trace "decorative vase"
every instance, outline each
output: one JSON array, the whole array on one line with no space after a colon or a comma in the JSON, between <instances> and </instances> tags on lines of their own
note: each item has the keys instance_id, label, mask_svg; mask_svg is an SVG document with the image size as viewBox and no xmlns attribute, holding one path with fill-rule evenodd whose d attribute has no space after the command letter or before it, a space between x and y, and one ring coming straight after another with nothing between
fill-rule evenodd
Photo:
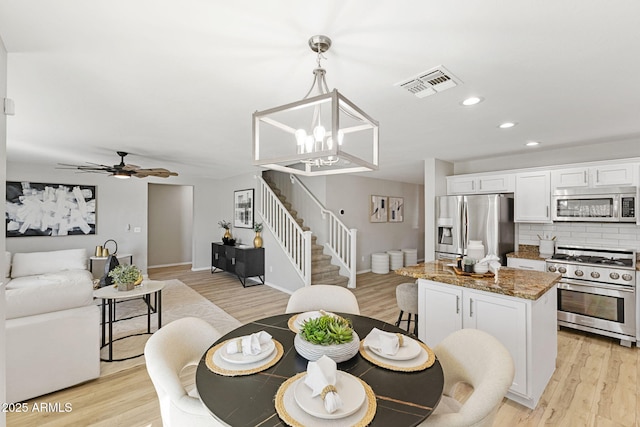
<instances>
[{"instance_id":1,"label":"decorative vase","mask_svg":"<svg viewBox=\"0 0 640 427\"><path fill-rule=\"evenodd\" d=\"M294 346L296 350L301 356L310 361L316 361L324 355L339 363L350 359L358 353L360 345L360 341L357 333L353 330L353 340L350 342L341 344L321 345L311 343L302 338L300 334L297 334L294 339Z\"/></svg>"},{"instance_id":2,"label":"decorative vase","mask_svg":"<svg viewBox=\"0 0 640 427\"><path fill-rule=\"evenodd\" d=\"M135 283L131 282L132 283L118 283L117 286L118 291L130 291L134 289Z\"/></svg>"},{"instance_id":3,"label":"decorative vase","mask_svg":"<svg viewBox=\"0 0 640 427\"><path fill-rule=\"evenodd\" d=\"M261 248L263 244L263 240L261 236L261 232L256 232L256 234L253 241L253 244L255 248Z\"/></svg>"},{"instance_id":4,"label":"decorative vase","mask_svg":"<svg viewBox=\"0 0 640 427\"><path fill-rule=\"evenodd\" d=\"M232 239L232 235L230 231L230 229L225 229L225 232L223 238L230 239Z\"/></svg>"}]
</instances>

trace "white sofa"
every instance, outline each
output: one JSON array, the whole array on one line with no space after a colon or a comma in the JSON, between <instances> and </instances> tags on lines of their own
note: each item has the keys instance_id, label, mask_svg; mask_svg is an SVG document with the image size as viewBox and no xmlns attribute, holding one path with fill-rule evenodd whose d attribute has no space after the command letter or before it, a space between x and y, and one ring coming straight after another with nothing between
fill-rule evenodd
<instances>
[{"instance_id":1,"label":"white sofa","mask_svg":"<svg viewBox=\"0 0 640 427\"><path fill-rule=\"evenodd\" d=\"M99 377L100 373L100 318L98 306L93 303L93 276L87 269L87 255L85 249L66 250L43 252L6 254L9 267L5 273L6 289L6 394L8 402L19 402Z\"/></svg>"}]
</instances>

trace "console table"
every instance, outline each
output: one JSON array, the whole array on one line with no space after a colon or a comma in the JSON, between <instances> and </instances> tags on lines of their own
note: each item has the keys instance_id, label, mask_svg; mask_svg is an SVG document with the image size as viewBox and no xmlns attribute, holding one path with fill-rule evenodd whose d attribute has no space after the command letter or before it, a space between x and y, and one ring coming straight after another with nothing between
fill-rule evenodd
<instances>
[{"instance_id":1,"label":"console table","mask_svg":"<svg viewBox=\"0 0 640 427\"><path fill-rule=\"evenodd\" d=\"M217 269L236 274L244 288L247 286L247 278L252 277L258 277L263 285L264 283L264 248L255 248L247 246L235 246L225 245L220 242L212 242L211 267L211 273L215 273Z\"/></svg>"}]
</instances>

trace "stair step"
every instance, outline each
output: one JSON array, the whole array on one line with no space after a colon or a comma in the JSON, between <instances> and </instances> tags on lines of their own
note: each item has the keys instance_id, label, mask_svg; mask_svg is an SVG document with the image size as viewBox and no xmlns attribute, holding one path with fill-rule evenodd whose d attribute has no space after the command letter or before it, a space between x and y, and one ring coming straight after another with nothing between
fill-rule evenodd
<instances>
[{"instance_id":1,"label":"stair step","mask_svg":"<svg viewBox=\"0 0 640 427\"><path fill-rule=\"evenodd\" d=\"M317 282L312 279L312 285L316 284L320 284L333 285L347 287L349 280L347 277L338 275L332 278L328 278L320 279Z\"/></svg>"},{"instance_id":2,"label":"stair step","mask_svg":"<svg viewBox=\"0 0 640 427\"><path fill-rule=\"evenodd\" d=\"M322 253L318 253L316 254L312 254L312 263L326 260L330 262L332 258L331 255L329 255Z\"/></svg>"},{"instance_id":3,"label":"stair step","mask_svg":"<svg viewBox=\"0 0 640 427\"><path fill-rule=\"evenodd\" d=\"M329 263L323 265L313 264L312 267L312 275L326 273L337 272L340 270L339 266L334 265Z\"/></svg>"}]
</instances>

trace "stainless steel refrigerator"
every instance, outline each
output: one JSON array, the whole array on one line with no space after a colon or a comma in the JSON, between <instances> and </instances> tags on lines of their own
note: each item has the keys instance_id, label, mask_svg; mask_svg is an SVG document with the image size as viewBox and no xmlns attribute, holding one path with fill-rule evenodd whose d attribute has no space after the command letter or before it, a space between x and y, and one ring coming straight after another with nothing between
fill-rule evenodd
<instances>
[{"instance_id":1,"label":"stainless steel refrigerator","mask_svg":"<svg viewBox=\"0 0 640 427\"><path fill-rule=\"evenodd\" d=\"M471 240L482 240L487 255L492 254L499 256L502 264L506 266L506 254L514 251L515 231L512 194L489 194L485 195L451 196L441 196L436 199L436 233L435 258L453 258L466 255L468 245Z\"/></svg>"}]
</instances>

